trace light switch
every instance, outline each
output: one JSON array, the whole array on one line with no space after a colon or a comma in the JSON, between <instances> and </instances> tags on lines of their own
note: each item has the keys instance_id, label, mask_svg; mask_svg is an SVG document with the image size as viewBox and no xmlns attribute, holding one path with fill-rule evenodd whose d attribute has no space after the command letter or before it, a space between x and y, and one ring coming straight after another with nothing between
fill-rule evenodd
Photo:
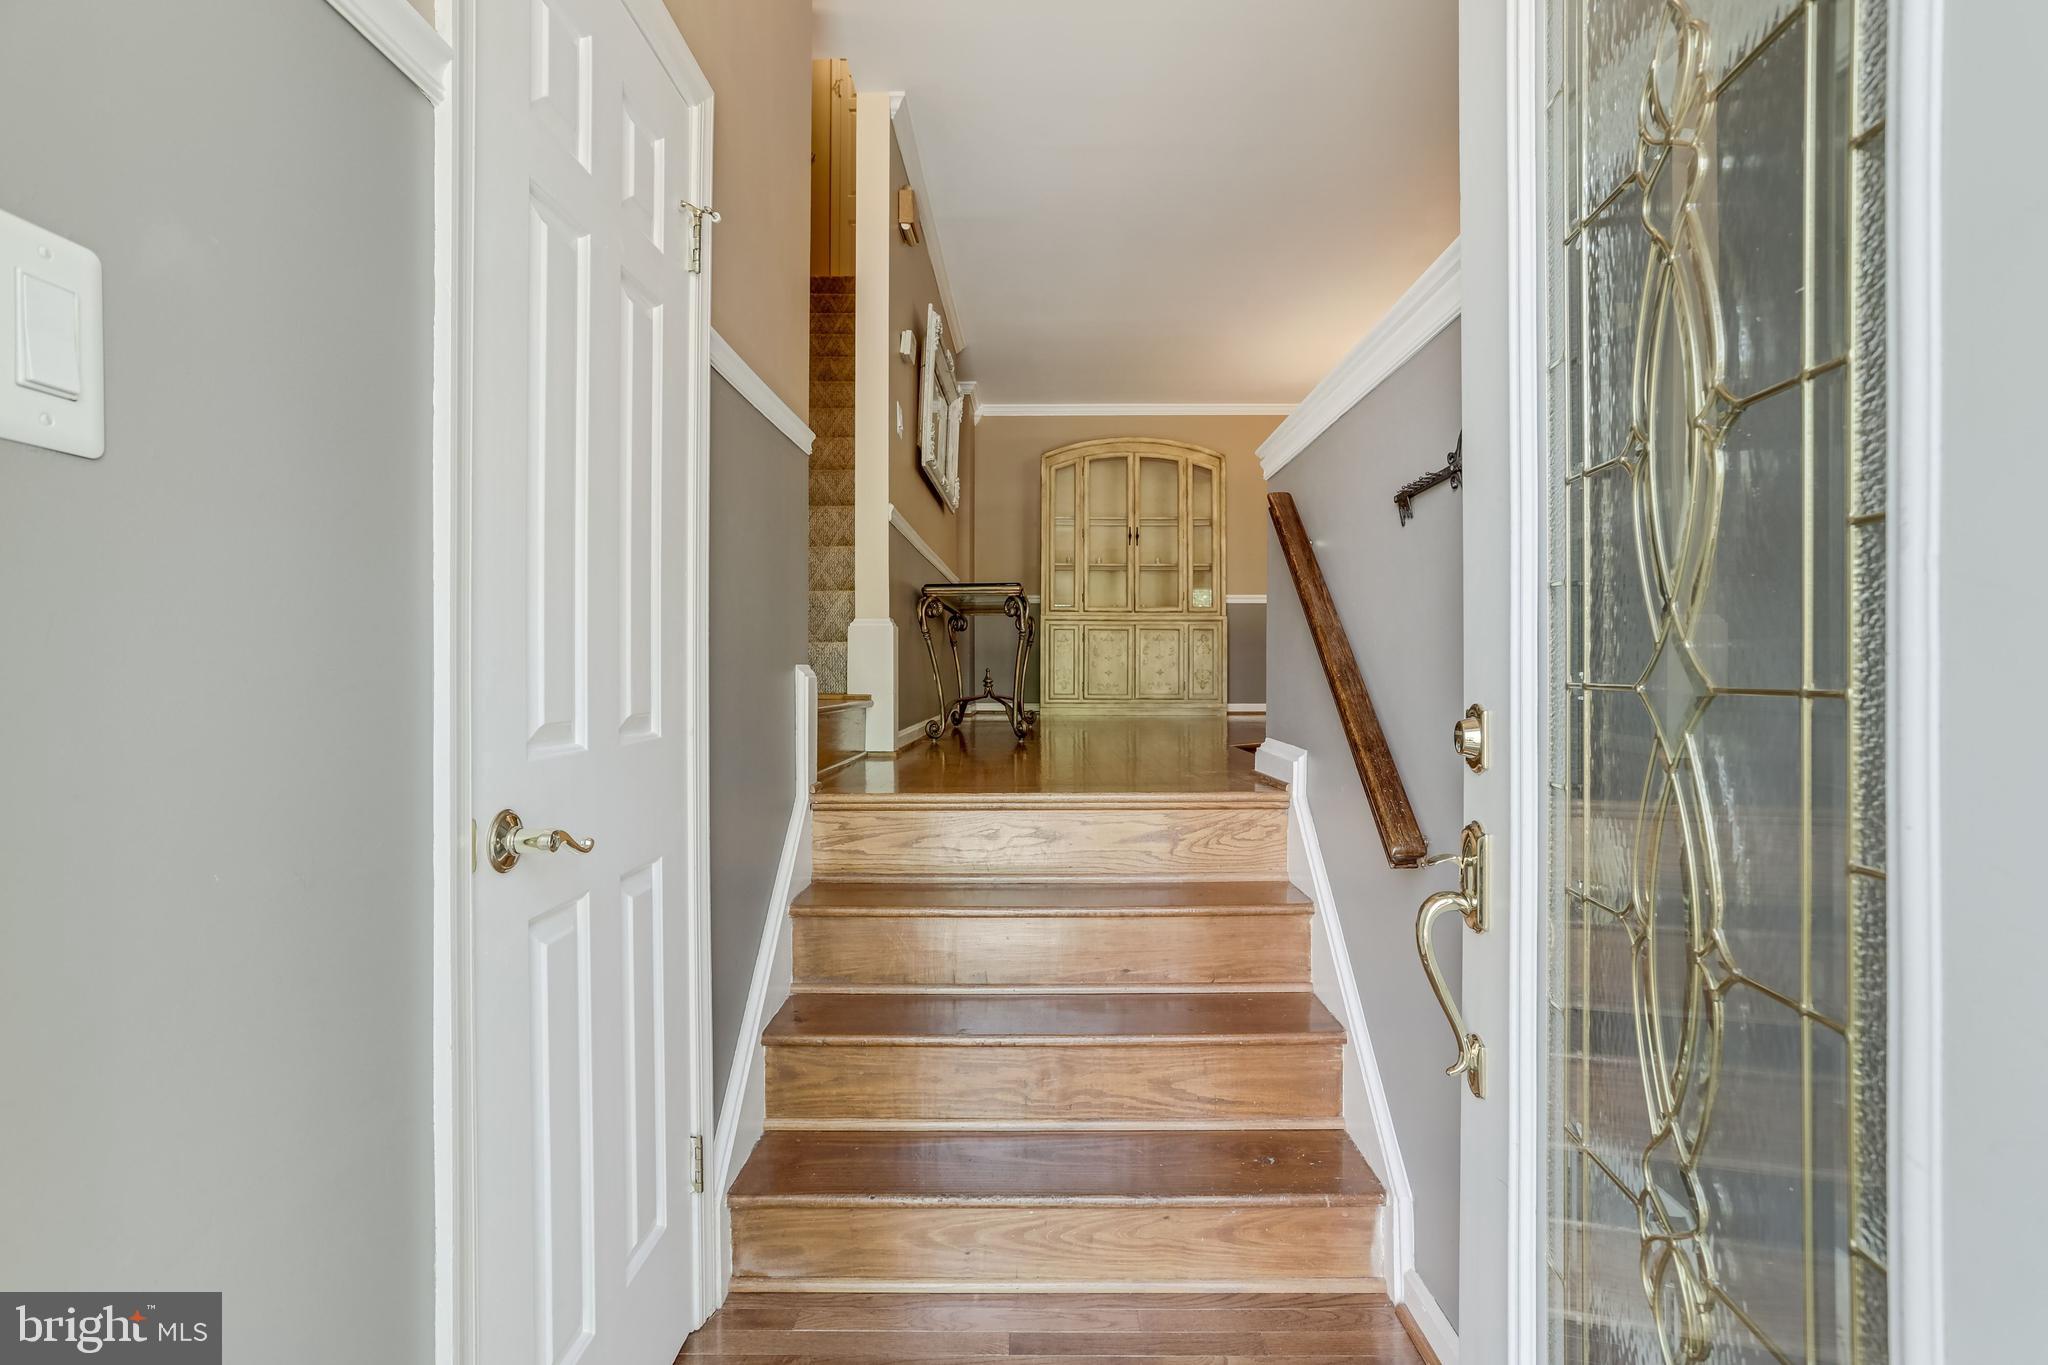
<instances>
[{"instance_id":1,"label":"light switch","mask_svg":"<svg viewBox=\"0 0 2048 1365\"><path fill-rule=\"evenodd\" d=\"M79 298L73 290L24 270L17 270L17 303L19 323L17 342L17 382L26 387L73 402L79 400L81 387Z\"/></svg>"},{"instance_id":2,"label":"light switch","mask_svg":"<svg viewBox=\"0 0 2048 1365\"><path fill-rule=\"evenodd\" d=\"M93 459L105 452L101 262L92 250L0 210L0 303L12 316L0 319L0 439Z\"/></svg>"}]
</instances>

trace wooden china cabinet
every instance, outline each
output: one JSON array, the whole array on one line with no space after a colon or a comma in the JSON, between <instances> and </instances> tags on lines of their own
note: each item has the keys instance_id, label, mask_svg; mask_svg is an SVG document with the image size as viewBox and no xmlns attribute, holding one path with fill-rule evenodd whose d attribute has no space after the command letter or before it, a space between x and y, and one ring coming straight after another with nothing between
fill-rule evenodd
<instances>
[{"instance_id":1,"label":"wooden china cabinet","mask_svg":"<svg viewBox=\"0 0 2048 1365\"><path fill-rule=\"evenodd\" d=\"M1225 711L1227 640L1223 570L1225 549L1223 455L1178 441L1121 437L1060 447L1042 456L1041 707L1048 712L1191 714Z\"/></svg>"}]
</instances>

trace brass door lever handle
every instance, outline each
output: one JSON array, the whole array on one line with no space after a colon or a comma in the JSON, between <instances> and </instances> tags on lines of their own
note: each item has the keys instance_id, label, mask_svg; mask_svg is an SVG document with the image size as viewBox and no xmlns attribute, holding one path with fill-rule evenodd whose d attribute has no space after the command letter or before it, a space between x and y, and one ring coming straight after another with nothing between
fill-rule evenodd
<instances>
[{"instance_id":1,"label":"brass door lever handle","mask_svg":"<svg viewBox=\"0 0 2048 1365\"><path fill-rule=\"evenodd\" d=\"M488 849L490 865L500 873L509 872L526 852L552 853L566 847L579 854L587 854L594 849L594 838L580 840L564 829L525 829L517 813L508 808L501 811L493 821Z\"/></svg>"},{"instance_id":2,"label":"brass door lever handle","mask_svg":"<svg viewBox=\"0 0 2048 1365\"><path fill-rule=\"evenodd\" d=\"M1474 933L1484 933L1489 928L1487 835L1476 822L1467 825L1462 833L1460 852L1425 858L1422 866L1451 862L1459 866L1460 884L1457 890L1434 893L1425 899L1419 910L1416 926L1416 944L1425 974L1453 1032L1459 1051L1458 1059L1445 1071L1448 1076L1464 1075L1474 1097L1485 1097L1485 1046L1479 1035L1470 1031L1436 959L1431 935L1436 921L1447 912L1456 911Z\"/></svg>"}]
</instances>

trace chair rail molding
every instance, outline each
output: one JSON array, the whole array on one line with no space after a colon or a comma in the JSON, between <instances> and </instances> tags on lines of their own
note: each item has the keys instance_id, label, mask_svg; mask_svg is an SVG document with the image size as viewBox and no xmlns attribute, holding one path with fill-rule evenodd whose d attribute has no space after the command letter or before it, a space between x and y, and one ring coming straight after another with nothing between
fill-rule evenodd
<instances>
[{"instance_id":1,"label":"chair rail molding","mask_svg":"<svg viewBox=\"0 0 2048 1365\"><path fill-rule=\"evenodd\" d=\"M710 335L711 366L807 456L813 452L816 436L801 418L714 328Z\"/></svg>"},{"instance_id":2,"label":"chair rail molding","mask_svg":"<svg viewBox=\"0 0 2048 1365\"><path fill-rule=\"evenodd\" d=\"M430 22L407 0L327 0L330 5L408 77L434 105L440 105L447 97L454 51Z\"/></svg>"},{"instance_id":3,"label":"chair rail molding","mask_svg":"<svg viewBox=\"0 0 2048 1365\"><path fill-rule=\"evenodd\" d=\"M1256 451L1265 477L1269 480L1342 416L1386 380L1441 331L1460 316L1463 304L1460 245L1456 239L1415 281L1373 329L1328 373Z\"/></svg>"},{"instance_id":4,"label":"chair rail molding","mask_svg":"<svg viewBox=\"0 0 2048 1365\"><path fill-rule=\"evenodd\" d=\"M889 506L889 525L901 535L949 582L957 583L962 581L961 577L916 530L893 503Z\"/></svg>"},{"instance_id":5,"label":"chair rail molding","mask_svg":"<svg viewBox=\"0 0 2048 1365\"><path fill-rule=\"evenodd\" d=\"M795 793L723 1099L718 1109L707 1194L715 1200L717 1279L721 1301L730 1288L732 1273L731 1213L727 1196L733 1181L765 1129L766 1097L762 1029L790 994L793 975L789 906L793 898L810 883L810 797L816 779L818 686L815 672L807 665L795 665Z\"/></svg>"}]
</instances>

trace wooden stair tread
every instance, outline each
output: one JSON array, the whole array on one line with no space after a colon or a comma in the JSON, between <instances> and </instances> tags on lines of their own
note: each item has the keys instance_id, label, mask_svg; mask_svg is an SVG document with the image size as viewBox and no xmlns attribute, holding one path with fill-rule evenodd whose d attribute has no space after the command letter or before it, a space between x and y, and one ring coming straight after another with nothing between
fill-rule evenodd
<instances>
[{"instance_id":1,"label":"wooden stair tread","mask_svg":"<svg viewBox=\"0 0 2048 1365\"><path fill-rule=\"evenodd\" d=\"M1287 881L1200 881L1153 883L821 882L813 883L792 902L793 915L1001 917L1028 916L1187 914L1307 914L1313 909L1309 898Z\"/></svg>"},{"instance_id":2,"label":"wooden stair tread","mask_svg":"<svg viewBox=\"0 0 2048 1365\"><path fill-rule=\"evenodd\" d=\"M1072 808L1171 811L1191 809L1284 809L1290 800L1286 788L1261 782L1230 790L1184 791L1113 790L1063 791L1058 790L1000 791L853 791L821 786L812 796L814 810L964 809L982 812Z\"/></svg>"},{"instance_id":3,"label":"wooden stair tread","mask_svg":"<svg viewBox=\"0 0 2048 1365\"><path fill-rule=\"evenodd\" d=\"M820 694L818 698L818 710L822 712L850 708L864 708L872 706L872 696L867 694Z\"/></svg>"},{"instance_id":4,"label":"wooden stair tread","mask_svg":"<svg viewBox=\"0 0 2048 1365\"><path fill-rule=\"evenodd\" d=\"M1342 1044L1344 1029L1313 994L1301 990L1248 993L960 994L876 994L793 993L763 1033L767 1045L838 1044L1193 1044L1227 1042Z\"/></svg>"},{"instance_id":5,"label":"wooden stair tread","mask_svg":"<svg viewBox=\"0 0 2048 1365\"><path fill-rule=\"evenodd\" d=\"M1337 1130L1239 1130L1218 1131L862 1132L774 1131L765 1135L735 1182L730 1195L733 1205L774 1203L885 1205L949 1205L1380 1204L1384 1190L1345 1132Z\"/></svg>"}]
</instances>

